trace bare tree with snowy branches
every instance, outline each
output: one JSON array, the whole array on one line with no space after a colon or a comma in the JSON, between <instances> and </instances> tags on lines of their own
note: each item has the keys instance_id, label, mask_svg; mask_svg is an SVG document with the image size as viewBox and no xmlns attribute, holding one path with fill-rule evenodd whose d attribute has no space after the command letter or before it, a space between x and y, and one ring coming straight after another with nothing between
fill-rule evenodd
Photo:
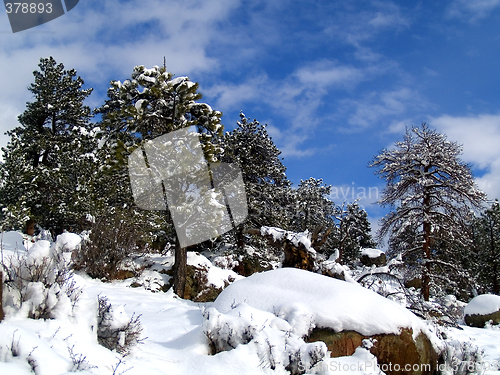
<instances>
[{"instance_id":1,"label":"bare tree with snowy branches","mask_svg":"<svg viewBox=\"0 0 500 375\"><path fill-rule=\"evenodd\" d=\"M446 136L431 129L425 123L420 127L414 127L407 130L402 142L397 142L393 150L384 150L374 158L370 166L379 169L375 172L387 181L387 185L378 204L392 207L392 211L382 219L378 235L379 240L390 234L392 240L405 236L409 230L417 236L412 245L400 250L403 256L415 259L422 281L422 295L425 300L429 301L430 289L435 279L446 275L436 273L436 270L445 268L461 273L460 266L449 261L453 256L442 257L442 247L438 253L433 247L444 242L449 244L448 248L451 252L457 243L465 247L470 245L470 236L467 228L473 215L473 210L479 208L486 199L486 195L475 186L470 167L459 158L462 152L462 145L448 141Z\"/></svg>"}]
</instances>

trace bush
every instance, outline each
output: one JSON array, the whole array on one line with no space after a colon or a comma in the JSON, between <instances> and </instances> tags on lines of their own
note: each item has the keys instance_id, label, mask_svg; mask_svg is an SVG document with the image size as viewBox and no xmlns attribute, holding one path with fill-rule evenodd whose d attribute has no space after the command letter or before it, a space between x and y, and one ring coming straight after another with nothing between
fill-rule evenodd
<instances>
[{"instance_id":1,"label":"bush","mask_svg":"<svg viewBox=\"0 0 500 375\"><path fill-rule=\"evenodd\" d=\"M69 267L69 262L64 256L63 249L56 246L56 244L45 240L36 241L27 253L18 251L16 256L6 257L2 262L2 266L5 276L4 282L6 289L6 309L20 310L28 317L34 319L47 319L70 315L80 296L81 292L72 278L72 273Z\"/></svg>"},{"instance_id":2,"label":"bush","mask_svg":"<svg viewBox=\"0 0 500 375\"><path fill-rule=\"evenodd\" d=\"M97 334L99 344L111 350L115 350L124 356L128 355L133 347L144 340L139 338L143 330L140 320L140 315L135 317L134 315L127 321L124 313L114 308L106 297L98 296L98 307Z\"/></svg>"},{"instance_id":3,"label":"bush","mask_svg":"<svg viewBox=\"0 0 500 375\"><path fill-rule=\"evenodd\" d=\"M84 270L90 277L108 281L116 279L119 271L120 266L126 258L140 249L139 245L140 233L138 226L131 222L130 218L124 213L120 213L113 216L104 216L97 219L93 223L89 232L88 238L83 241L80 251L77 252L74 258L74 270Z\"/></svg>"}]
</instances>

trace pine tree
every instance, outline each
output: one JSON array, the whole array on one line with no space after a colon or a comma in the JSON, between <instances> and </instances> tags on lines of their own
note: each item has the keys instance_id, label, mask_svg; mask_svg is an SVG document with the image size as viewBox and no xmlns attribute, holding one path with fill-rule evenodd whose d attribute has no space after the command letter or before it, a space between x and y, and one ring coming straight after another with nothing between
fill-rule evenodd
<instances>
[{"instance_id":1,"label":"pine tree","mask_svg":"<svg viewBox=\"0 0 500 375\"><path fill-rule=\"evenodd\" d=\"M339 250L339 256L338 261L342 264L351 265L360 258L362 248L370 248L376 246L371 236L371 230L366 211L359 206L357 202L349 204L344 203L342 206L337 206L335 210L335 217L336 229L331 236L333 240L331 246Z\"/></svg>"},{"instance_id":2,"label":"pine tree","mask_svg":"<svg viewBox=\"0 0 500 375\"><path fill-rule=\"evenodd\" d=\"M217 156L221 151L215 140L222 135L223 127L220 121L222 113L214 110L207 104L199 102L201 95L198 91L198 84L190 81L188 77L173 77L172 73L167 72L165 67L155 66L149 70L143 66L136 66L133 70L131 77L123 82L112 81L105 104L95 112L102 114L103 150L102 159L105 166L102 171L102 190L105 196L109 197L106 202L106 206L115 208L135 206L127 169L127 158L134 150L149 141L173 131L194 126L202 143L206 161L211 163L217 161ZM163 227L166 232L172 235L175 242L174 289L179 296L184 296L186 277L187 248L181 248L173 227L172 219L167 209L160 219L158 213L136 210L138 216Z\"/></svg>"},{"instance_id":3,"label":"pine tree","mask_svg":"<svg viewBox=\"0 0 500 375\"><path fill-rule=\"evenodd\" d=\"M436 132L423 123L421 128L408 129L403 141L396 143L396 148L392 150L385 150L374 158L370 166L378 168L377 173L388 182L379 203L383 206L389 206L394 209L382 219L379 234L379 240L390 232L391 238L398 239L408 233L408 226L418 233L418 240L412 243L413 246L404 250L403 257L414 255L418 263L413 265L419 269L422 281L422 295L425 300L429 300L431 284L439 277L437 268L444 267L455 272L458 266L448 261L453 258L452 252L457 244L464 247L470 246L471 239L467 228L472 216L471 209L480 207L487 197L475 186L470 169L459 157L462 152L462 147L456 143L448 141L445 135ZM447 245L441 247L441 251L451 255L445 257L436 253L436 244L441 241Z\"/></svg>"},{"instance_id":4,"label":"pine tree","mask_svg":"<svg viewBox=\"0 0 500 375\"><path fill-rule=\"evenodd\" d=\"M489 209L484 212L475 222L475 247L474 260L476 264L476 270L479 280L478 280L483 292L491 292L498 295L500 294L500 205L497 199Z\"/></svg>"},{"instance_id":5,"label":"pine tree","mask_svg":"<svg viewBox=\"0 0 500 375\"><path fill-rule=\"evenodd\" d=\"M244 231L249 228L259 228L263 226L271 226L285 228L288 224L287 212L283 209L287 204L291 192L290 183L286 176L286 168L283 164L280 157L281 152L273 142L266 129L266 125L262 125L256 120L251 121L240 112L240 119L237 123L238 127L231 132L227 132L221 140L221 146L225 151L221 158L223 162L234 164L240 168L245 186L245 193L247 197L248 209L248 219L240 225L235 232L238 246L242 249L244 242Z\"/></svg>"},{"instance_id":6,"label":"pine tree","mask_svg":"<svg viewBox=\"0 0 500 375\"><path fill-rule=\"evenodd\" d=\"M27 103L26 110L17 118L22 125L6 133L12 138L7 147L2 149L4 156L4 163L1 170L3 183L0 195L2 201L4 226L18 229L26 219L32 219L44 227L58 233L65 229L77 229L91 209L92 175L95 169L96 130L90 122L91 114L90 108L84 105L84 101L91 93L93 89L82 89L84 82L76 73L75 69L65 70L63 64L57 64L53 57L40 59L39 70L34 72L35 82L28 88L34 96L34 101Z\"/></svg>"},{"instance_id":7,"label":"pine tree","mask_svg":"<svg viewBox=\"0 0 500 375\"><path fill-rule=\"evenodd\" d=\"M321 248L315 248L317 252L334 251L331 242L335 228L335 203L328 198L331 193L331 186L324 183L322 179L317 179L312 177L307 180L301 180L297 188L293 193L292 203L289 207L293 214L291 226L291 230L299 232L309 230L316 239L321 238L318 242L323 244Z\"/></svg>"}]
</instances>

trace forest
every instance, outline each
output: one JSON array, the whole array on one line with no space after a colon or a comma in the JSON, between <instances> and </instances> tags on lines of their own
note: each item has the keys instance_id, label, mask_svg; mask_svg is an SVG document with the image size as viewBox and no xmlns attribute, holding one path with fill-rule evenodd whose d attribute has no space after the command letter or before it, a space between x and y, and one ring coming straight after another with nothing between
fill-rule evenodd
<instances>
[{"instance_id":1,"label":"forest","mask_svg":"<svg viewBox=\"0 0 500 375\"><path fill-rule=\"evenodd\" d=\"M105 103L93 110L84 104L92 91L74 69L67 69L51 57L41 58L30 88L33 98L18 118L19 126L9 131L10 141L4 149L0 169L0 223L2 233L8 234L2 242L3 318L22 313L29 319L56 319L74 310L81 292L72 275L82 275L105 285L128 281L127 288L137 288L207 304L203 314L203 328L213 355L255 341L270 340L276 327L267 325L267 318L255 318L244 297L234 312L231 304L254 287L250 280L265 284L291 276L299 294L301 282L313 286L320 274L330 279L318 283L335 287L339 282L357 285L401 306L403 310L434 326L458 329L468 323L464 308L475 296L500 294L500 204L477 188L469 165L461 160L462 146L425 124L409 127L392 149L383 150L366 165L386 183L378 204L389 209L373 237L367 213L356 200L334 202L332 188L318 175L295 184L287 178L285 161L263 124L241 112L235 129L227 132L222 124L222 113L203 102L197 83L168 72L165 66L135 66L130 76L110 82ZM326 347L303 343L301 337L314 335L311 327L333 324L311 317L310 329L289 331L294 343L278 355L263 347L257 350L266 370L283 367L292 374L311 373L326 354ZM98 296L98 343L125 356L142 341L140 316L127 317L115 330L118 319L106 297ZM480 361L479 348L447 338L442 328L430 332L441 340L438 364L445 364L440 373L476 373L465 366L451 370L453 361ZM75 369L92 372L92 366L70 350L69 355ZM370 326L358 334L373 341L374 333L393 333ZM224 330L238 315L253 322L237 323L228 333ZM196 162L208 168L205 178L200 176ZM412 332L428 332L417 323L411 323ZM27 257L16 255L17 247L26 249ZM215 268L225 276L214 282ZM498 324L496 318L476 324ZM294 319L276 315L289 323ZM368 350L372 347L363 340L363 347ZM168 178L173 169L178 177ZM112 373L119 373L119 361ZM384 305L376 298L374 306ZM382 252L383 240L389 245ZM272 313L272 305L263 309Z\"/></svg>"}]
</instances>

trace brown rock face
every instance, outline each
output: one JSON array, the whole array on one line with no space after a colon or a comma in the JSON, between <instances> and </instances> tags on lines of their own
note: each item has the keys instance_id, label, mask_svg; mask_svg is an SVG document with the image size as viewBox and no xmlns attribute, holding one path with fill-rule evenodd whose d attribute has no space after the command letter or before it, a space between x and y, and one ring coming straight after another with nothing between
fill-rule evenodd
<instances>
[{"instance_id":1,"label":"brown rock face","mask_svg":"<svg viewBox=\"0 0 500 375\"><path fill-rule=\"evenodd\" d=\"M283 263L283 267L289 267L312 271L314 267L314 255L309 251L300 243L298 247L294 246L290 241L286 240L284 248L284 253L285 257Z\"/></svg>"},{"instance_id":2,"label":"brown rock face","mask_svg":"<svg viewBox=\"0 0 500 375\"><path fill-rule=\"evenodd\" d=\"M480 328L484 328L485 324L489 321L492 320L492 324L497 325L495 324L500 324L500 311L496 311L496 312L486 315L481 315L477 314L471 315L465 315L464 319L467 325L470 326Z\"/></svg>"},{"instance_id":3,"label":"brown rock face","mask_svg":"<svg viewBox=\"0 0 500 375\"><path fill-rule=\"evenodd\" d=\"M408 375L430 375L436 373L438 362L438 355L435 351L428 337L421 332L414 341L412 335L412 329L404 328L399 335L391 334L381 334L368 337L360 334L354 331L345 331L337 333L329 329L315 329L305 340L309 342L322 341L327 345L331 357L351 356L357 348L362 345L362 340L369 338L377 340L370 351L377 359L379 365L386 374L391 375L403 374Z\"/></svg>"}]
</instances>

